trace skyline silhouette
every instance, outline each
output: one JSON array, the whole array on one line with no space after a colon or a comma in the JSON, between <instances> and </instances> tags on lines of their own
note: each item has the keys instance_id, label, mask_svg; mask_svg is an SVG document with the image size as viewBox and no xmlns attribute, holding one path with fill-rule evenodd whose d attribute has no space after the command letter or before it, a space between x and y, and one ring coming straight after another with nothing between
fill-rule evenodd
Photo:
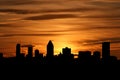
<instances>
[{"instance_id":1,"label":"skyline silhouette","mask_svg":"<svg viewBox=\"0 0 120 80\"><path fill-rule=\"evenodd\" d=\"M57 54L59 55L54 55L54 45L51 40L50 40L46 46L46 50L47 50L46 56L42 56L44 55L37 49L33 52L33 46L31 45L26 48L28 48L28 52L26 56L25 55L24 53L21 53L21 47L22 47L20 43L16 44L16 56L14 57L7 58L3 57L3 55L4 54L0 53L0 64L35 64L39 65L52 64L66 64L83 65L97 65L108 64L112 64L116 65L120 64L120 60L115 56L111 56L110 53L110 42L103 42L102 45L102 56L99 51L94 51L93 53L90 51L78 51L78 55L77 55L79 57L75 58L74 56L76 56L76 55L75 55L71 52L71 48L68 47L62 48L62 53ZM35 56L32 55L35 54Z\"/></svg>"}]
</instances>

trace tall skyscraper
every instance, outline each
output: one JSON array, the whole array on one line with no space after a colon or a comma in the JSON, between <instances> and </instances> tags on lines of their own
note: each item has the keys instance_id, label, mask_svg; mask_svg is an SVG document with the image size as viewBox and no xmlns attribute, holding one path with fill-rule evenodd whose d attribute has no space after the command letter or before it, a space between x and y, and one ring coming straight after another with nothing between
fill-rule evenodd
<instances>
[{"instance_id":1,"label":"tall skyscraper","mask_svg":"<svg viewBox=\"0 0 120 80\"><path fill-rule=\"evenodd\" d=\"M102 58L106 58L110 57L110 42L103 42L102 45Z\"/></svg>"},{"instance_id":2,"label":"tall skyscraper","mask_svg":"<svg viewBox=\"0 0 120 80\"><path fill-rule=\"evenodd\" d=\"M54 46L51 40L50 40L47 45L47 57L53 57L54 55Z\"/></svg>"},{"instance_id":3,"label":"tall skyscraper","mask_svg":"<svg viewBox=\"0 0 120 80\"><path fill-rule=\"evenodd\" d=\"M20 44L17 44L16 47L16 57L20 57L20 51L21 53Z\"/></svg>"}]
</instances>

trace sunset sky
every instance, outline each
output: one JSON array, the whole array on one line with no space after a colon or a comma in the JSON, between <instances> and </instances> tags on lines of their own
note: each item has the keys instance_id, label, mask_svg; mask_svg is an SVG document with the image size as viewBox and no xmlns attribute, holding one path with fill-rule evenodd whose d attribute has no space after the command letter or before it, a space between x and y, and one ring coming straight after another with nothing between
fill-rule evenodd
<instances>
[{"instance_id":1,"label":"sunset sky","mask_svg":"<svg viewBox=\"0 0 120 80\"><path fill-rule=\"evenodd\" d=\"M22 45L28 45L32 44L34 47L34 49L39 49L41 53L46 53L46 46L49 40L52 40L54 44L55 50L55 54L60 53L64 47L69 47L72 49L72 53L77 54L78 52L79 51L84 50L97 51L95 50L101 51L101 42L108 41L112 42L111 43L111 55L113 55L119 58L120 60L120 0L0 0L0 52L4 53L4 56L8 57L15 56L15 47L18 42ZM24 53L25 52L26 54L26 48L22 48L22 52Z\"/></svg>"}]
</instances>

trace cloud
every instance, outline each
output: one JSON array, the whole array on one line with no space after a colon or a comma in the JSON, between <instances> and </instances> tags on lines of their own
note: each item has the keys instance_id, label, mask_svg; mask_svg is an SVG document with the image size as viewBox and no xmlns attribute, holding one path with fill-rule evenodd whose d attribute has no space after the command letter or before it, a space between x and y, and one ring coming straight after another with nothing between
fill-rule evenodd
<instances>
[{"instance_id":1,"label":"cloud","mask_svg":"<svg viewBox=\"0 0 120 80\"><path fill-rule=\"evenodd\" d=\"M75 8L61 9L49 9L39 10L35 10L25 9L27 10L23 9L5 9L7 8L3 9L0 9L0 12L8 13L21 14L29 14L42 13L53 13L66 12L85 12L86 11L99 10L95 8L89 8L85 7L87 8L81 7L83 8Z\"/></svg>"},{"instance_id":2,"label":"cloud","mask_svg":"<svg viewBox=\"0 0 120 80\"><path fill-rule=\"evenodd\" d=\"M63 35L65 34L1 34L0 37L9 37L22 36L54 36Z\"/></svg>"},{"instance_id":3,"label":"cloud","mask_svg":"<svg viewBox=\"0 0 120 80\"><path fill-rule=\"evenodd\" d=\"M5 9L0 9L0 12L12 13L19 14L29 14L42 13L53 13L66 12L81 12L94 11L105 11L109 9L106 9L98 7L89 7L85 6L87 7L80 7L72 8L58 9L49 9L51 8L47 9L34 10L30 9L15 9L11 8L13 9L7 8L9 9L3 8ZM110 8L110 10L111 10L111 9Z\"/></svg>"},{"instance_id":4,"label":"cloud","mask_svg":"<svg viewBox=\"0 0 120 80\"><path fill-rule=\"evenodd\" d=\"M110 25L105 26L104 24L104 26L94 25L87 25L87 27L83 27L79 26L81 24L77 24L77 26L73 25L75 27L70 28L66 30L63 31L85 31L98 30L109 30L114 29L112 30L116 29L120 29L120 26L118 25L114 25L108 26Z\"/></svg>"},{"instance_id":5,"label":"cloud","mask_svg":"<svg viewBox=\"0 0 120 80\"><path fill-rule=\"evenodd\" d=\"M8 6L15 5L28 5L33 4L31 5L36 4L40 4L38 5L42 4L45 4L56 3L56 1L42 0L17 0L19 1L13 0L0 0L0 5L10 5Z\"/></svg>"},{"instance_id":6,"label":"cloud","mask_svg":"<svg viewBox=\"0 0 120 80\"><path fill-rule=\"evenodd\" d=\"M120 37L114 37L112 38L103 38L95 40L90 40L78 41L75 43L80 44L86 46L91 45L95 45L102 44L102 42L104 42L108 41L112 43L120 43Z\"/></svg>"},{"instance_id":7,"label":"cloud","mask_svg":"<svg viewBox=\"0 0 120 80\"><path fill-rule=\"evenodd\" d=\"M21 14L29 14L38 13L38 11L28 10L16 9L0 9L0 12L8 13Z\"/></svg>"},{"instance_id":8,"label":"cloud","mask_svg":"<svg viewBox=\"0 0 120 80\"><path fill-rule=\"evenodd\" d=\"M86 7L83 7L79 8L72 8L64 9L60 9L48 10L43 10L40 12L85 12L85 11L98 10L95 8Z\"/></svg>"},{"instance_id":9,"label":"cloud","mask_svg":"<svg viewBox=\"0 0 120 80\"><path fill-rule=\"evenodd\" d=\"M106 13L104 14L95 15L83 16L79 17L82 18L102 18L100 19L105 18L111 19L109 18L116 19L120 19L120 14L113 14L115 15Z\"/></svg>"},{"instance_id":10,"label":"cloud","mask_svg":"<svg viewBox=\"0 0 120 80\"><path fill-rule=\"evenodd\" d=\"M47 15L42 15L36 16L28 17L22 20L47 20L58 19L71 18L77 18L77 16L72 14L45 14Z\"/></svg>"},{"instance_id":11,"label":"cloud","mask_svg":"<svg viewBox=\"0 0 120 80\"><path fill-rule=\"evenodd\" d=\"M120 7L120 1L96 1L98 0L89 2L89 4L99 6L106 7L104 6L109 7L110 7L119 9Z\"/></svg>"},{"instance_id":12,"label":"cloud","mask_svg":"<svg viewBox=\"0 0 120 80\"><path fill-rule=\"evenodd\" d=\"M0 28L7 28L5 29L10 28L14 28L12 29L16 28L17 29L19 27L25 27L29 25L30 24L19 22L20 23L16 22L12 22L14 23L0 23Z\"/></svg>"},{"instance_id":13,"label":"cloud","mask_svg":"<svg viewBox=\"0 0 120 80\"><path fill-rule=\"evenodd\" d=\"M28 45L23 45L20 47L34 47L34 46L30 44Z\"/></svg>"},{"instance_id":14,"label":"cloud","mask_svg":"<svg viewBox=\"0 0 120 80\"><path fill-rule=\"evenodd\" d=\"M12 25L10 24L6 24L8 23L4 24L0 24L0 28L3 27L10 27Z\"/></svg>"}]
</instances>

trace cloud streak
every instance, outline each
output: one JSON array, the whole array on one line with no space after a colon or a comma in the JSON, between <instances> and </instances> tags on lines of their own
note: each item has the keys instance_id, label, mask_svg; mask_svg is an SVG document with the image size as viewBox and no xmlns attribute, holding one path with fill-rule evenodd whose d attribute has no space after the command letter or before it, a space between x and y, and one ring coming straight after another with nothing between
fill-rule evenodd
<instances>
[{"instance_id":1,"label":"cloud streak","mask_svg":"<svg viewBox=\"0 0 120 80\"><path fill-rule=\"evenodd\" d=\"M83 16L79 17L82 18L99 18L104 19L105 18L110 19L111 18L116 19L120 19L120 14L115 14L115 15L104 13L106 14L95 15Z\"/></svg>"},{"instance_id":2,"label":"cloud streak","mask_svg":"<svg viewBox=\"0 0 120 80\"><path fill-rule=\"evenodd\" d=\"M47 14L45 15L41 15L29 17L22 19L25 20L46 20L59 19L72 18L77 18L77 16L72 14Z\"/></svg>"},{"instance_id":3,"label":"cloud streak","mask_svg":"<svg viewBox=\"0 0 120 80\"><path fill-rule=\"evenodd\" d=\"M0 37L9 37L22 36L54 36L63 35L65 34L4 34L0 35Z\"/></svg>"},{"instance_id":4,"label":"cloud streak","mask_svg":"<svg viewBox=\"0 0 120 80\"><path fill-rule=\"evenodd\" d=\"M31 14L38 13L38 11L29 10L17 9L0 9L0 12L8 13L21 14Z\"/></svg>"},{"instance_id":5,"label":"cloud streak","mask_svg":"<svg viewBox=\"0 0 120 80\"><path fill-rule=\"evenodd\" d=\"M84 8L75 8L61 9L51 9L37 10L23 9L6 9L6 8L4 9L0 9L0 12L8 13L21 14L31 14L44 13L54 13L67 12L84 12L88 11L99 10L95 8L86 8L82 7Z\"/></svg>"},{"instance_id":6,"label":"cloud streak","mask_svg":"<svg viewBox=\"0 0 120 80\"><path fill-rule=\"evenodd\" d=\"M12 0L0 0L0 5L9 5L9 6L13 5L17 6L15 5L29 5L33 4L31 5L36 4L37 6L37 4L41 5L39 4L45 4L56 3L56 1L42 0L18 0L20 1Z\"/></svg>"},{"instance_id":7,"label":"cloud streak","mask_svg":"<svg viewBox=\"0 0 120 80\"><path fill-rule=\"evenodd\" d=\"M12 25L10 24L9 24L5 23L7 24L3 23L5 24L0 24L0 28L3 27L10 27Z\"/></svg>"},{"instance_id":8,"label":"cloud streak","mask_svg":"<svg viewBox=\"0 0 120 80\"><path fill-rule=\"evenodd\" d=\"M94 40L90 40L78 41L75 43L80 44L82 45L85 46L95 45L102 44L102 42L108 41L112 43L120 43L120 37L114 37L112 38L103 38Z\"/></svg>"}]
</instances>

